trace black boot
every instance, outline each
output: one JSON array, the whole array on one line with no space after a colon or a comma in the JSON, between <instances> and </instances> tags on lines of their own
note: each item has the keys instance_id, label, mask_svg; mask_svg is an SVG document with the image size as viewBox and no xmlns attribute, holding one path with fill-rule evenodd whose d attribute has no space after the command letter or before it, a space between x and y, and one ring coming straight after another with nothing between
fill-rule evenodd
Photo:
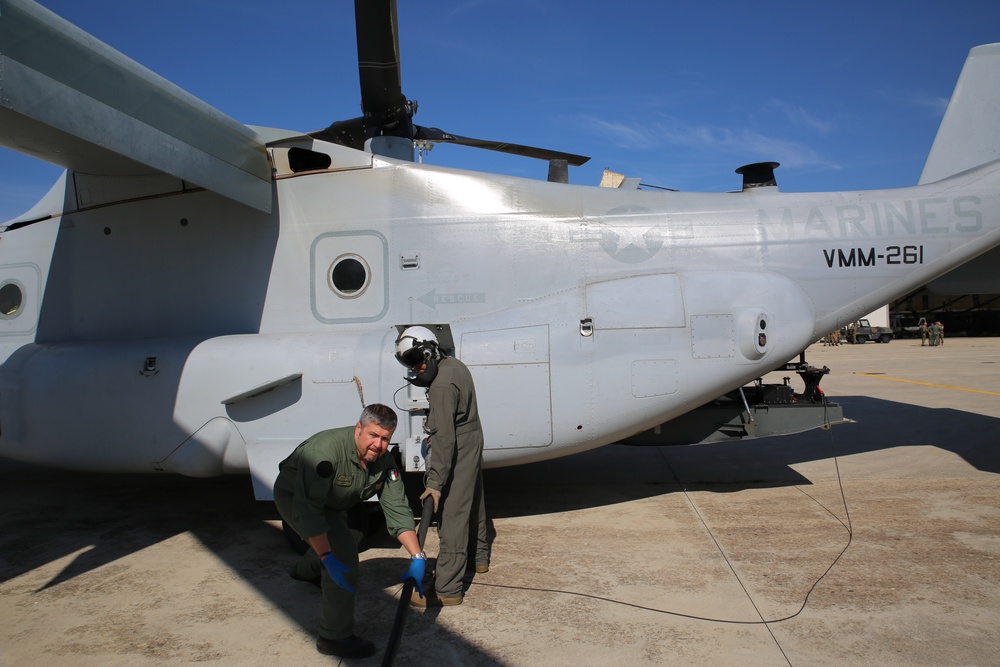
<instances>
[{"instance_id":1,"label":"black boot","mask_svg":"<svg viewBox=\"0 0 1000 667\"><path fill-rule=\"evenodd\" d=\"M371 656L375 653L375 645L371 642L360 638L355 635L352 635L347 638L336 640L318 636L316 645L317 651L325 655L330 655L345 658L363 658Z\"/></svg>"}]
</instances>

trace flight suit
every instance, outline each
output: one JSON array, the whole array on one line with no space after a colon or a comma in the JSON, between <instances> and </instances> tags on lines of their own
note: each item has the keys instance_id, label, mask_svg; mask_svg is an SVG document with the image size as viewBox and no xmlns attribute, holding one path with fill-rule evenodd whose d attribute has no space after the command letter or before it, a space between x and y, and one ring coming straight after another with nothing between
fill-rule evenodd
<instances>
[{"instance_id":1,"label":"flight suit","mask_svg":"<svg viewBox=\"0 0 1000 667\"><path fill-rule=\"evenodd\" d=\"M389 533L394 536L415 528L412 512L406 499L401 476L391 455L385 454L365 469L361 467L354 438L355 426L321 431L299 445L280 465L274 488L275 503L282 518L304 539L326 532L333 555L350 570L344 577L352 587L357 588L358 553L356 543L347 526L346 510L378 494ZM314 550L310 548L295 566L296 577L306 580L321 578L322 594L319 634L326 639L344 639L353 633L355 596L333 582Z\"/></svg>"},{"instance_id":2,"label":"flight suit","mask_svg":"<svg viewBox=\"0 0 1000 667\"><path fill-rule=\"evenodd\" d=\"M439 550L435 573L435 593L441 597L463 597L463 575L469 563L468 554L470 545L474 544L476 565L486 565L489 560L484 494L481 469L484 438L479 420L475 389L471 374L464 363L448 356L439 363L438 372L428 390L429 410L426 429L430 436L430 460L425 487L441 491L439 527Z\"/></svg>"},{"instance_id":3,"label":"flight suit","mask_svg":"<svg viewBox=\"0 0 1000 667\"><path fill-rule=\"evenodd\" d=\"M942 328L939 324L935 323L929 327L930 331L930 346L939 346L941 338Z\"/></svg>"}]
</instances>

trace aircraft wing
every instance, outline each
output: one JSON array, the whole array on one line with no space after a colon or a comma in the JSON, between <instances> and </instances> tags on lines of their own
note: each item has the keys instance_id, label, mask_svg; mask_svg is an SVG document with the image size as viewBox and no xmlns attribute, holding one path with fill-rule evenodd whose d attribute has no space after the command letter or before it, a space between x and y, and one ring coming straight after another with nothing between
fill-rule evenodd
<instances>
[{"instance_id":1,"label":"aircraft wing","mask_svg":"<svg viewBox=\"0 0 1000 667\"><path fill-rule=\"evenodd\" d=\"M263 141L254 131L203 102L30 0L0 0L0 145L82 173L104 175L168 174L265 212L270 212L272 195L271 172Z\"/></svg>"}]
</instances>

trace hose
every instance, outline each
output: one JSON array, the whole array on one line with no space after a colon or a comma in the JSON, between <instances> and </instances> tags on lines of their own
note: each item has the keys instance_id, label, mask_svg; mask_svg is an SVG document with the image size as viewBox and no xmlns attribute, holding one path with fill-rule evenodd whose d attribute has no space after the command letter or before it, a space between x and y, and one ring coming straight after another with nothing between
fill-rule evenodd
<instances>
[{"instance_id":1,"label":"hose","mask_svg":"<svg viewBox=\"0 0 1000 667\"><path fill-rule=\"evenodd\" d=\"M382 667L389 667L393 665L405 625L410 600L414 586L413 580L409 578L404 582L393 625L382 662ZM427 531L433 515L433 497L428 495L423 502L421 517L417 529L418 542L422 551Z\"/></svg>"}]
</instances>

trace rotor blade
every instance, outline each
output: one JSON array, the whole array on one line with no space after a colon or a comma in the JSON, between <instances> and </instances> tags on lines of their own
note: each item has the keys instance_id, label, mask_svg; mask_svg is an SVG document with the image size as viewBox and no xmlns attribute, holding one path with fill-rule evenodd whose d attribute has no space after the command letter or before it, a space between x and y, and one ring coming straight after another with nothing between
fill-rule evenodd
<instances>
[{"instance_id":1,"label":"rotor blade","mask_svg":"<svg viewBox=\"0 0 1000 667\"><path fill-rule=\"evenodd\" d=\"M545 160L565 160L569 165L579 166L589 161L589 157L523 145L464 137L447 133L437 128L431 128L415 126L415 140L429 141L439 143L453 143Z\"/></svg>"},{"instance_id":2,"label":"rotor blade","mask_svg":"<svg viewBox=\"0 0 1000 667\"><path fill-rule=\"evenodd\" d=\"M406 99L401 90L400 67L396 4L396 0L355 0L355 9L357 40L359 73L361 88L362 105L367 125L380 128L393 125L405 115Z\"/></svg>"},{"instance_id":3,"label":"rotor blade","mask_svg":"<svg viewBox=\"0 0 1000 667\"><path fill-rule=\"evenodd\" d=\"M313 138L350 147L363 151L366 139L364 118L359 117L335 122L325 129L308 133Z\"/></svg>"}]
</instances>

